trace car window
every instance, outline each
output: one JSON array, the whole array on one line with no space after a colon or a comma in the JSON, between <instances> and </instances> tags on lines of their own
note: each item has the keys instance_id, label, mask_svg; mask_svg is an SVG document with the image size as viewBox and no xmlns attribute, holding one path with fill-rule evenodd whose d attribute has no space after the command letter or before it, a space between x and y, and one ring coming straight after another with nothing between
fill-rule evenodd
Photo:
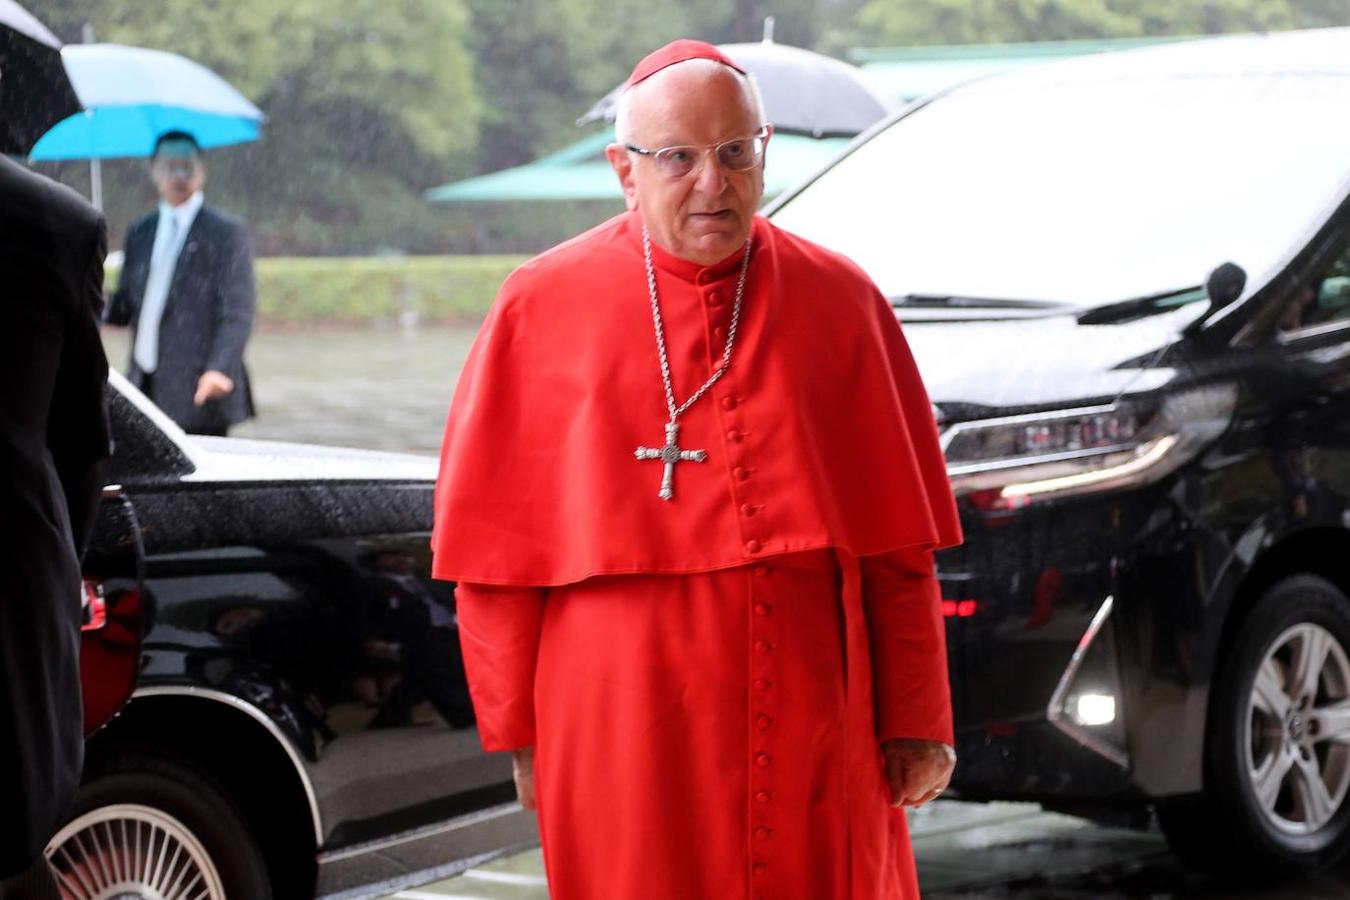
<instances>
[{"instance_id":1,"label":"car window","mask_svg":"<svg viewBox=\"0 0 1350 900\"><path fill-rule=\"evenodd\" d=\"M1350 319L1350 248L1348 248L1335 262L1316 288L1315 315L1322 321Z\"/></svg>"},{"instance_id":2,"label":"car window","mask_svg":"<svg viewBox=\"0 0 1350 900\"><path fill-rule=\"evenodd\" d=\"M1284 303L1278 322L1279 330L1289 332L1333 322L1350 321L1350 247L1346 247L1322 276L1302 286Z\"/></svg>"},{"instance_id":3,"label":"car window","mask_svg":"<svg viewBox=\"0 0 1350 900\"><path fill-rule=\"evenodd\" d=\"M1255 73L1192 78L1134 77L1037 83L1028 75L968 86L917 110L859 147L773 213L776 224L850 256L894 299L915 295L1048 301L1093 306L1194 287L1223 260L1238 263L1257 284L1282 267L1292 249L1306 239L1350 188L1350 129L1334 111L1350 94L1346 81ZM1305 134L1308 121L1336 122L1313 140Z\"/></svg>"}]
</instances>

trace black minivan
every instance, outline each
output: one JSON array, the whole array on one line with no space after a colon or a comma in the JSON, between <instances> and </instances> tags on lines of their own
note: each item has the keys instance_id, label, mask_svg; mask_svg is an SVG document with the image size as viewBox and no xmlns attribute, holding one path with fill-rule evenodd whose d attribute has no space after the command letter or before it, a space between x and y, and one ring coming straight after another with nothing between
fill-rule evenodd
<instances>
[{"instance_id":1,"label":"black minivan","mask_svg":"<svg viewBox=\"0 0 1350 900\"><path fill-rule=\"evenodd\" d=\"M1177 852L1194 864L1298 873L1326 865L1350 846L1350 28L1214 39L1070 60L971 83L910 107L862 137L831 168L769 208L776 224L849 255L867 270L896 307L932 398L968 539L939 557L960 757L952 793L966 800L1021 799L1089 817L1144 824L1152 811Z\"/></svg>"}]
</instances>

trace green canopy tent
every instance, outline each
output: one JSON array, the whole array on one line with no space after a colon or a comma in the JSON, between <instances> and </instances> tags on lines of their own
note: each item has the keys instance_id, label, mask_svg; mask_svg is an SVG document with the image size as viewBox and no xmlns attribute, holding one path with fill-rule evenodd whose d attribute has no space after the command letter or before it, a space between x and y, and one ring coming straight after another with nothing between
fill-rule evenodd
<instances>
[{"instance_id":1,"label":"green canopy tent","mask_svg":"<svg viewBox=\"0 0 1350 900\"><path fill-rule=\"evenodd\" d=\"M616 177L604 155L604 148L614 140L612 129L606 129L530 163L454 182L427 190L425 197L432 202L469 202L492 203L511 202L615 200L616 206L622 201L622 193ZM766 196L775 195L807 178L830 162L848 143L846 138L814 138L778 133L770 141L766 159Z\"/></svg>"}]
</instances>

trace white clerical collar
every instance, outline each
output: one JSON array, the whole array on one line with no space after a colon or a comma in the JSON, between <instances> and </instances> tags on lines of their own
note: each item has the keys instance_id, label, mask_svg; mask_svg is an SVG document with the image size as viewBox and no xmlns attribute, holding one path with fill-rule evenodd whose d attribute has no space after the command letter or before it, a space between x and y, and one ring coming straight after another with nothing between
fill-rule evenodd
<instances>
[{"instance_id":1,"label":"white clerical collar","mask_svg":"<svg viewBox=\"0 0 1350 900\"><path fill-rule=\"evenodd\" d=\"M204 194L200 190L193 193L186 201L175 207L171 206L165 201L161 200L159 208L161 217L171 214L176 218L177 234L184 235L191 226L197 214L204 204Z\"/></svg>"}]
</instances>

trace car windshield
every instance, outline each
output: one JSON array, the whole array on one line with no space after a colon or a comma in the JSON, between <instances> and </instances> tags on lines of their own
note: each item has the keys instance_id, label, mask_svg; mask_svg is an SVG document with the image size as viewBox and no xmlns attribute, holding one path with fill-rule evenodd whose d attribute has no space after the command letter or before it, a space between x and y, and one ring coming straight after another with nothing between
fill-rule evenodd
<instances>
[{"instance_id":1,"label":"car windshield","mask_svg":"<svg viewBox=\"0 0 1350 900\"><path fill-rule=\"evenodd\" d=\"M854 258L897 304L912 296L1054 302L1087 307L1193 287L1216 265L1230 259L1247 269L1251 286L1262 283L1326 216L1350 185L1350 119L1344 113L1350 82L1345 69L1207 74L1203 70L1134 72L1097 58L970 85L915 111L865 143L774 213L775 223Z\"/></svg>"}]
</instances>

